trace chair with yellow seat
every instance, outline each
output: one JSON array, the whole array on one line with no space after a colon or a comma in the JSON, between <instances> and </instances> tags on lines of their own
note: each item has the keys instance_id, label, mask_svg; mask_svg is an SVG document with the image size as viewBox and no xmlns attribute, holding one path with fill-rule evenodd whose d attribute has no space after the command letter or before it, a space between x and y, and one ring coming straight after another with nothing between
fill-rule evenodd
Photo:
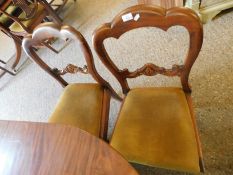
<instances>
[{"instance_id":1,"label":"chair with yellow seat","mask_svg":"<svg viewBox=\"0 0 233 175\"><path fill-rule=\"evenodd\" d=\"M27 35L32 33L33 29L38 25L46 20L51 20L47 17L50 17L52 20L61 25L62 23L61 19L46 1L36 0L31 1L23 0L6 0L0 4L0 30L13 39L15 43L16 49L16 56L15 61L12 66L12 74L14 74L13 70L17 65L20 59L21 53L21 45L23 37ZM46 41L44 45L52 50L52 51L57 52L57 51L50 46Z\"/></svg>"},{"instance_id":2,"label":"chair with yellow seat","mask_svg":"<svg viewBox=\"0 0 233 175\"><path fill-rule=\"evenodd\" d=\"M110 144L125 157L128 161L145 165L188 172L196 173L204 171L201 148L192 105L191 98L191 90L188 81L190 70L196 59L202 46L203 36L203 29L198 16L192 10L184 8L172 8L167 10L158 6L146 5L138 5L129 8L121 12L109 23L103 24L100 28L96 29L93 35L93 45L100 59L116 78L119 82L125 95L111 139ZM125 33L131 30L143 27L156 27L165 30L175 25L179 25L184 27L188 30L190 40L189 49L183 65L173 65L171 69L160 67L152 63L147 63L143 66L131 72L128 68L121 69L115 64L106 51L104 44L105 39L112 37L118 39ZM178 87L157 87L129 88L127 80L143 75L148 76L152 76L159 74L167 76L178 76L181 80L182 88Z\"/></svg>"},{"instance_id":3,"label":"chair with yellow seat","mask_svg":"<svg viewBox=\"0 0 233 175\"><path fill-rule=\"evenodd\" d=\"M23 48L27 55L44 70L48 73L60 83L65 88L52 114L49 118L49 122L54 123L58 123L70 125L78 127L94 135L102 138L107 139L108 119L109 107L110 95L112 94L119 99L119 97L113 91L110 85L100 76L96 70L94 63L92 54L90 49L84 37L76 30L70 26L60 26L56 24L52 23L43 23L34 30L33 34L29 36L23 40ZM52 38L60 38L65 40L69 39L69 41L73 40L78 42L85 59L86 65L82 67L77 66L72 64L69 64L63 69L52 68L43 61L35 52L34 48L41 45L44 41ZM75 73L89 74L95 79L97 83L78 83L68 84L62 76L68 73L76 74Z\"/></svg>"}]
</instances>

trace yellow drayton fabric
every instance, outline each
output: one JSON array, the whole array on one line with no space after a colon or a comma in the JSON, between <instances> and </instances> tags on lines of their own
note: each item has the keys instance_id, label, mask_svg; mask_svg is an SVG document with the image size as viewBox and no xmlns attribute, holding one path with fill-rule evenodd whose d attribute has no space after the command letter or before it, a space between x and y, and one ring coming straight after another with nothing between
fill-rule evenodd
<instances>
[{"instance_id":1,"label":"yellow drayton fabric","mask_svg":"<svg viewBox=\"0 0 233 175\"><path fill-rule=\"evenodd\" d=\"M116 124L110 144L124 156L128 160L132 162L153 166L191 172L200 172L199 163L199 159L196 140L190 113L185 95L182 89L178 88L138 88L130 91L127 96L122 107L118 120Z\"/></svg>"},{"instance_id":2,"label":"yellow drayton fabric","mask_svg":"<svg viewBox=\"0 0 233 175\"><path fill-rule=\"evenodd\" d=\"M54 111L50 117L49 122L53 123L57 123L66 124L78 127L96 136L99 136L101 120L102 109L103 103L103 93L104 93L103 89L100 85L96 84L71 84L66 87L57 104Z\"/></svg>"},{"instance_id":3,"label":"yellow drayton fabric","mask_svg":"<svg viewBox=\"0 0 233 175\"><path fill-rule=\"evenodd\" d=\"M11 6L8 6L6 10L4 11L10 15L14 15L13 14L17 9L17 7L13 5L9 5ZM2 14L0 16L0 23L4 24L3 25L9 22L10 21L12 20L7 16L8 15Z\"/></svg>"},{"instance_id":4,"label":"yellow drayton fabric","mask_svg":"<svg viewBox=\"0 0 233 175\"><path fill-rule=\"evenodd\" d=\"M33 24L34 21L38 19L36 18L41 14L43 10L45 10L43 5L39 4L38 5L37 12L34 17L34 18L24 21L21 21L24 26L28 27L32 24ZM21 26L21 25L16 22L15 22L10 26L10 30L16 32L23 32L24 30ZM25 18L25 14L24 12L20 14L19 17L19 18L23 18L21 19Z\"/></svg>"}]
</instances>

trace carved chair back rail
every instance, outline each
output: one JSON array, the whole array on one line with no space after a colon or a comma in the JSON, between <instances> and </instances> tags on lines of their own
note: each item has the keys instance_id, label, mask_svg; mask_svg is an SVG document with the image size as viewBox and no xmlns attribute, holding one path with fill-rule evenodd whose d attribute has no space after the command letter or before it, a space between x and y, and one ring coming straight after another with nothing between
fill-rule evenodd
<instances>
[{"instance_id":1,"label":"carved chair back rail","mask_svg":"<svg viewBox=\"0 0 233 175\"><path fill-rule=\"evenodd\" d=\"M168 76L180 76L182 85L185 92L192 92L188 84L188 77L192 66L196 59L198 55L202 45L203 35L203 31L202 26L198 19L197 15L191 10L183 8L174 8L167 10L157 7L148 5L143 7L146 12L140 11L140 5L131 8L130 11L133 16L140 14L140 20L136 21L132 20L124 23L121 17L127 13L124 11L114 18L112 22L104 24L101 28L99 28L94 32L93 37L93 41L94 47L99 56L101 60L119 81L122 87L123 92L126 93L129 91L128 83L127 82L127 78L134 78L141 75L145 75L152 76L158 74L162 74ZM173 65L171 69L166 69L158 66L151 63L146 64L141 68L140 68L135 71L131 72L127 69L122 70L118 69L109 56L105 49L103 42L108 37L119 38L123 34L131 30L142 27L157 27L162 29L165 31L169 28L176 25L184 26L188 30L189 34L190 41L188 54L185 59L184 65ZM183 18L176 18L181 17Z\"/></svg>"}]
</instances>

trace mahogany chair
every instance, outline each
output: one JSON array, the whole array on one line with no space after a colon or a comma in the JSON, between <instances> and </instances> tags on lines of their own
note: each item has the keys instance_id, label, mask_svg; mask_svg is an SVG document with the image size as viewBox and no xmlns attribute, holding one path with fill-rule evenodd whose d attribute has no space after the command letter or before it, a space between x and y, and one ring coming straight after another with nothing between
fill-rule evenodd
<instances>
[{"instance_id":1,"label":"mahogany chair","mask_svg":"<svg viewBox=\"0 0 233 175\"><path fill-rule=\"evenodd\" d=\"M15 43L16 49L16 56L15 61L12 66L11 69L13 70L7 69L10 70L6 72L13 74L12 75L16 73L14 69L17 65L20 59L21 55L21 46L23 37L31 33L36 26L45 21L49 21L51 19L47 18L50 17L57 23L61 25L62 24L62 20L60 18L47 2L48 1L42 0L35 0L31 1L23 0L4 0L0 5L0 30L13 39ZM46 42L42 44L49 48L53 51L57 53L57 51L51 47L49 43L47 42Z\"/></svg>"},{"instance_id":2,"label":"mahogany chair","mask_svg":"<svg viewBox=\"0 0 233 175\"><path fill-rule=\"evenodd\" d=\"M17 56L16 57L14 63L8 67L7 63L0 58L0 63L4 65L2 66L0 66L0 69L3 70L0 74L0 77L4 75L5 72L6 74L6 72L12 75L16 75L16 71L14 69L17 65L20 59L21 53L21 45L19 43L21 42L19 38L18 37L13 35L6 29L5 28L5 27L0 24L0 30L10 37L11 38L13 39L15 45L16 53L20 53L15 55Z\"/></svg>"},{"instance_id":3,"label":"mahogany chair","mask_svg":"<svg viewBox=\"0 0 233 175\"><path fill-rule=\"evenodd\" d=\"M113 92L112 88L97 72L94 63L92 54L88 44L82 34L70 26L60 26L56 24L52 23L43 23L34 30L33 34L23 39L23 48L27 55L44 70L48 73L60 83L65 88L52 114L49 119L49 122L54 123L59 123L71 125L76 126L93 134L100 137L105 139L107 138L108 120L109 107L110 95L114 94L113 96L119 99L118 95ZM85 66L81 67L75 66L77 65L70 64L65 68L60 70L56 68L53 68L46 64L36 53L34 48L41 45L44 41L52 38L60 38L66 40L66 39L77 41L80 45L81 50L83 53L86 62ZM67 73L75 74L76 73L89 74L95 79L97 83L79 83L69 84L61 77Z\"/></svg>"},{"instance_id":4,"label":"mahogany chair","mask_svg":"<svg viewBox=\"0 0 233 175\"><path fill-rule=\"evenodd\" d=\"M196 59L202 46L203 36L203 29L198 16L190 9L176 7L166 10L161 7L149 5L138 5L129 8L121 12L113 19L111 23L107 23L96 29L93 35L93 45L100 59L121 84L122 90L125 95L110 143L114 148L122 154L125 158L131 162L157 167L197 173L204 170L201 147L200 143L193 110L191 96L191 90L188 81L190 70ZM188 53L183 65L173 65L171 69L160 67L152 63L147 63L143 66L133 71L118 68L108 54L103 43L105 39L112 37L118 39L123 34L133 29L144 27L156 27L165 30L175 25L179 25L184 27L188 30L190 40ZM129 88L127 80L143 75L148 76L153 76L159 74L171 77L176 76L180 77L182 88L176 87ZM128 21L123 22L124 15L130 16L132 13L132 18L128 18Z\"/></svg>"}]
</instances>

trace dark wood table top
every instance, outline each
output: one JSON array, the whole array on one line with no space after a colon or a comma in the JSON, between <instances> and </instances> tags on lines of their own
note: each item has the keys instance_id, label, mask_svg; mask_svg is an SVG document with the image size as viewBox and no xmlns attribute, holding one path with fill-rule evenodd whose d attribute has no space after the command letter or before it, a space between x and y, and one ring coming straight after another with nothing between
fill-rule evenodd
<instances>
[{"instance_id":1,"label":"dark wood table top","mask_svg":"<svg viewBox=\"0 0 233 175\"><path fill-rule=\"evenodd\" d=\"M80 129L73 127L57 124L13 121L0 121L0 174L3 175L138 175L136 171L131 166L121 155L111 148L108 144L94 136Z\"/></svg>"}]
</instances>

